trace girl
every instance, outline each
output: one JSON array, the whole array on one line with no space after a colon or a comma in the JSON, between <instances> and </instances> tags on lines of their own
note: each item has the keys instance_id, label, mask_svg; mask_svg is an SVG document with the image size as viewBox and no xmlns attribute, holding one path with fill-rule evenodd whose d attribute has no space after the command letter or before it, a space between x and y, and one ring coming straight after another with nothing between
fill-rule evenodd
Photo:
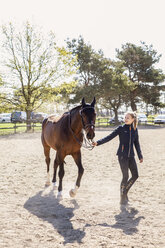
<instances>
[{"instance_id":1,"label":"girl","mask_svg":"<svg viewBox=\"0 0 165 248\"><path fill-rule=\"evenodd\" d=\"M137 125L137 118L135 113L133 112L127 112L125 116L125 124L122 126L117 127L113 132L104 138L92 143L94 146L98 146L107 142L111 140L118 135L119 135L120 144L117 153L119 162L123 177L121 183L120 192L121 197L120 204L126 204L128 201L127 193L138 177L138 171L136 162L134 157L134 153L133 144L135 147L141 164L143 162L143 158L139 143ZM128 180L129 175L128 174L128 169L131 171L132 177Z\"/></svg>"}]
</instances>

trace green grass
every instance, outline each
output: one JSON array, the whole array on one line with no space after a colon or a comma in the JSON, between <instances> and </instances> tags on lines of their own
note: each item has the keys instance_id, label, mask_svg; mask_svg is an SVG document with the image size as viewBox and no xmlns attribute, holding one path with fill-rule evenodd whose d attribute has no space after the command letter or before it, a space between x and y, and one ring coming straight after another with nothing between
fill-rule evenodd
<instances>
[{"instance_id":1,"label":"green grass","mask_svg":"<svg viewBox=\"0 0 165 248\"><path fill-rule=\"evenodd\" d=\"M16 133L25 132L26 132L26 123L16 123L16 125L14 123L0 123L0 135L3 135L12 134L16 132ZM34 130L41 130L41 124L39 123L35 123ZM15 127L15 125L16 126L16 130ZM33 131L33 126L32 129Z\"/></svg>"},{"instance_id":2,"label":"green grass","mask_svg":"<svg viewBox=\"0 0 165 248\"><path fill-rule=\"evenodd\" d=\"M147 119L147 124L153 124L154 126L154 120L157 115L149 115Z\"/></svg>"},{"instance_id":3,"label":"green grass","mask_svg":"<svg viewBox=\"0 0 165 248\"><path fill-rule=\"evenodd\" d=\"M111 126L109 122L109 119L111 118L98 117L96 120L95 125L96 127L100 127L98 126L102 127Z\"/></svg>"}]
</instances>

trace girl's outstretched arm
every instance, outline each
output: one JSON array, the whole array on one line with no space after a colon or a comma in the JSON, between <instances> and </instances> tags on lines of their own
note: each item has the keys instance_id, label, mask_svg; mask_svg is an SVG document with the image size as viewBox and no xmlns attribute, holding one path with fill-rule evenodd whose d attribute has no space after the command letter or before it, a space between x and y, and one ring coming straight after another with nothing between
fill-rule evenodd
<instances>
[{"instance_id":1,"label":"girl's outstretched arm","mask_svg":"<svg viewBox=\"0 0 165 248\"><path fill-rule=\"evenodd\" d=\"M93 146L97 146L105 143L111 140L117 136L118 135L119 135L121 128L121 126L120 126L116 128L112 133L105 137L101 139L96 142L91 143L93 144Z\"/></svg>"}]
</instances>

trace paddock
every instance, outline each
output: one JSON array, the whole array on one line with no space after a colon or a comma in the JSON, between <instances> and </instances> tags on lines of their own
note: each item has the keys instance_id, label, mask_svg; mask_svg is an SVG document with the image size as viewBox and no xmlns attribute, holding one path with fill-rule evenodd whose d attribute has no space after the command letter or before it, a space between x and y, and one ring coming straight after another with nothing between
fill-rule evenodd
<instances>
[{"instance_id":1,"label":"paddock","mask_svg":"<svg viewBox=\"0 0 165 248\"><path fill-rule=\"evenodd\" d=\"M57 190L54 190L52 185L45 189L46 173L46 166L39 132L35 133L30 133L18 134L0 137L0 188L0 247L34 248L59 248L63 247L102 248L116 248L120 247L135 248L154 248L165 247L165 172L164 168L165 164L165 128L161 127L139 128L140 143L145 161L141 164L138 163L139 177L129 194L130 204L126 209L120 208L119 201L119 193L121 174L116 153L118 145L118 137L108 143L94 148L91 152L82 148L82 160L85 171L81 182L81 186L75 198L70 198L69 191L74 186L77 176L77 168L71 156L66 157L65 162L65 175L63 181L63 198L60 202L57 198ZM96 140L109 134L112 129L96 131ZM55 151L51 150L51 176L53 172L53 163Z\"/></svg>"}]
</instances>

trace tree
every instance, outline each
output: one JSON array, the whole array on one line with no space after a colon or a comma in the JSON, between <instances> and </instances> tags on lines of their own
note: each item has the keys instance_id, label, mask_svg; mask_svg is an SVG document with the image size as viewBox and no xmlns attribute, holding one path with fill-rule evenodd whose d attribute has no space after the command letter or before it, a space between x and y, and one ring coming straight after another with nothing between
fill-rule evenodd
<instances>
[{"instance_id":1,"label":"tree","mask_svg":"<svg viewBox=\"0 0 165 248\"><path fill-rule=\"evenodd\" d=\"M153 49L152 45L149 46L142 42L140 47L133 44L129 43L122 45L122 50L117 49L117 58L121 61L123 61L125 67L125 71L128 76L130 81L134 84L134 88L130 90L129 95L128 94L130 101L131 107L133 111L136 111L137 109L136 103L143 99L144 101L147 99L153 99L153 92L155 91L157 92L156 97L154 101L150 101L151 104L155 104L154 103L158 104L160 95L159 92L160 87L158 87L163 80L165 79L165 75L163 73L160 69L157 69L153 66L158 62L159 62L161 55L157 55L157 51ZM151 93L150 97L145 98L145 94L144 89L147 90L147 96L150 92Z\"/></svg>"},{"instance_id":2,"label":"tree","mask_svg":"<svg viewBox=\"0 0 165 248\"><path fill-rule=\"evenodd\" d=\"M87 101L90 101L95 96L98 100L100 96L99 91L100 78L103 72L109 65L109 60L105 59L102 51L101 50L97 52L94 50L90 44L86 44L83 38L81 36L76 40L76 39L71 40L71 41L67 40L67 45L71 52L72 52L73 56L77 58L77 68L78 66L77 75L78 83L76 89L75 87L74 92L73 92L75 96L72 100L72 102L79 102L79 99L83 96L85 96ZM107 63L108 60L108 64Z\"/></svg>"},{"instance_id":3,"label":"tree","mask_svg":"<svg viewBox=\"0 0 165 248\"><path fill-rule=\"evenodd\" d=\"M118 121L118 111L120 107L124 104L128 103L128 93L134 86L127 76L123 74L124 71L123 64L119 62L111 62L111 67L105 70L102 76L102 81L101 79L99 88L100 96L100 101L101 105L105 107L107 109L112 109L115 115L115 122L117 125Z\"/></svg>"},{"instance_id":4,"label":"tree","mask_svg":"<svg viewBox=\"0 0 165 248\"><path fill-rule=\"evenodd\" d=\"M4 83L3 82L1 76L0 79L0 113L3 112L4 112L5 108L4 100L5 96L5 95L2 88L3 88Z\"/></svg>"},{"instance_id":5,"label":"tree","mask_svg":"<svg viewBox=\"0 0 165 248\"><path fill-rule=\"evenodd\" d=\"M104 57L104 55L102 51L97 52L92 48L90 44L86 44L81 36L80 36L78 40L74 39L71 42L67 41L68 46L71 50L74 56L77 56L78 70L78 75L79 83L75 89L75 96L73 101L77 102L82 96L86 96L87 100L92 98L94 94L97 99L97 103L98 101L104 108L113 110L115 114L116 123L118 118L117 116L119 107L124 103L128 101L128 94L130 89L133 89L134 86L128 78L123 72L124 72L123 62L114 62L109 59Z\"/></svg>"},{"instance_id":6,"label":"tree","mask_svg":"<svg viewBox=\"0 0 165 248\"><path fill-rule=\"evenodd\" d=\"M51 97L51 96L60 93L55 89L75 72L75 61L72 57L70 52L66 51L66 49L57 47L55 40L55 35L52 33L46 38L42 36L41 32L38 31L37 28L31 25L27 22L23 27L23 31L16 32L16 30L12 24L7 25L2 28L4 36L3 46L7 55L7 58L5 62L6 67L9 69L9 76L5 78L6 86L11 89L10 93L8 96L7 101L15 106L15 108L26 111L27 115L27 127L31 128L30 121L31 112L35 110L41 106L43 102L48 101Z\"/></svg>"},{"instance_id":7,"label":"tree","mask_svg":"<svg viewBox=\"0 0 165 248\"><path fill-rule=\"evenodd\" d=\"M66 42L68 47L72 53L73 55L73 57L77 57L78 75L80 84L81 83L87 85L93 80L93 76L91 72L93 63L93 56L96 54L94 50L90 44L86 44L83 38L83 37L80 36L76 41L76 39L72 39L70 42L69 38Z\"/></svg>"}]
</instances>

